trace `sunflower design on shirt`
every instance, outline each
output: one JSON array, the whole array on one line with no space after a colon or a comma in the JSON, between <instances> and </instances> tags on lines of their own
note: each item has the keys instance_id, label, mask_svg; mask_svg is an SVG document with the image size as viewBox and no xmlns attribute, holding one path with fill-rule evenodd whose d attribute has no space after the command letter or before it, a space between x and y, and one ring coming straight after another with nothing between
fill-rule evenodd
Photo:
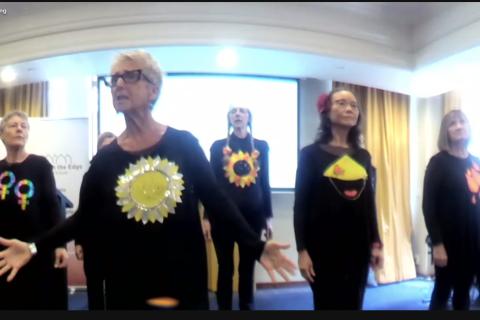
<instances>
[{"instance_id":1,"label":"sunflower design on shirt","mask_svg":"<svg viewBox=\"0 0 480 320\"><path fill-rule=\"evenodd\" d=\"M260 154L258 150L253 150L252 153L240 151L236 152L232 152L230 147L227 146L223 148L224 160L225 164L223 168L225 172L225 176L229 182L234 184L238 187L244 188L256 183L256 179L258 176L258 172L260 168L258 164L258 158Z\"/></svg>"},{"instance_id":2,"label":"sunflower design on shirt","mask_svg":"<svg viewBox=\"0 0 480 320\"><path fill-rule=\"evenodd\" d=\"M366 169L360 164L348 155L344 155L336 160L330 165L328 166L323 175L328 178L339 195L348 200L355 200L360 197L365 187L368 175Z\"/></svg>"},{"instance_id":3,"label":"sunflower design on shirt","mask_svg":"<svg viewBox=\"0 0 480 320\"><path fill-rule=\"evenodd\" d=\"M158 157L141 158L134 164L130 164L123 175L119 176L115 190L117 199L117 205L121 207L121 211L127 214L128 219L134 218L136 222L141 222L145 225L149 222L153 223L158 222L163 223L164 219L170 214L174 214L176 205L181 202L182 190L184 190L184 183L183 176L179 171L178 165L165 159Z\"/></svg>"},{"instance_id":4,"label":"sunflower design on shirt","mask_svg":"<svg viewBox=\"0 0 480 320\"><path fill-rule=\"evenodd\" d=\"M472 162L472 166L466 171L465 175L469 191L472 193L471 199L471 203L475 205L480 197L480 167L476 162Z\"/></svg>"}]
</instances>

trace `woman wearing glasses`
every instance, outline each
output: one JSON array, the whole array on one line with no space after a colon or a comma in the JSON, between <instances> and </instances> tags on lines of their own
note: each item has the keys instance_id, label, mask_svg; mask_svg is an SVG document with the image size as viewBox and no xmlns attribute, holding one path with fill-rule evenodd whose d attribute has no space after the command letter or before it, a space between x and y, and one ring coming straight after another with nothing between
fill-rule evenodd
<instances>
[{"instance_id":1,"label":"woman wearing glasses","mask_svg":"<svg viewBox=\"0 0 480 320\"><path fill-rule=\"evenodd\" d=\"M218 182L240 209L244 217L260 239L262 230L267 230L267 240L272 235L271 219L273 215L272 211L268 167L268 145L266 141L254 139L252 135L252 115L250 109L239 107L232 107L227 114L228 127L227 138L216 141L212 144L210 162ZM222 225L212 225L212 235L217 255L219 268L216 294L219 310L232 310L232 282L234 271L234 263L233 258L235 238ZM239 245L239 306L240 310L250 310L254 308L254 281L255 253L247 246Z\"/></svg>"},{"instance_id":2,"label":"woman wearing glasses","mask_svg":"<svg viewBox=\"0 0 480 320\"><path fill-rule=\"evenodd\" d=\"M266 243L259 240L236 207L218 186L209 164L196 138L189 133L158 123L153 119L151 111L159 95L162 81L162 72L150 54L140 51L121 53L112 66L112 76L106 79L110 86L115 110L124 114L127 129L114 141L94 157L82 183L78 213L59 228L34 243L40 252L60 241L69 240L80 232L88 231L89 238L103 254L103 270L105 277L106 309L148 309L147 300L177 302L180 309L207 309L209 305L208 298L206 252L198 209L197 198L203 203L213 224L221 224L230 231L237 241L250 246L256 252L256 256L273 278L275 269L288 279L287 272L293 272L294 264L279 251L289 246L270 241ZM0 252L0 275L10 271L9 280L13 279L19 269L33 257L26 243L13 240L0 239L0 243L10 248Z\"/></svg>"},{"instance_id":3,"label":"woman wearing glasses","mask_svg":"<svg viewBox=\"0 0 480 320\"><path fill-rule=\"evenodd\" d=\"M47 159L41 156L28 153L25 149L29 134L30 128L27 115L19 111L14 111L5 115L0 123L0 136L7 152L6 158L0 161L0 236L20 239L24 241L31 241L54 226L65 218L62 214L57 196L52 166ZM39 253L25 269L18 276L17 282L7 282L7 276L0 276L0 310L67 309L67 298L66 275L65 270L55 269L67 267L68 254L65 248L60 246L65 243L59 243L58 248L52 247ZM0 262L0 270L5 269L5 263ZM0 250L4 248L0 243Z\"/></svg>"},{"instance_id":4,"label":"woman wearing glasses","mask_svg":"<svg viewBox=\"0 0 480 320\"><path fill-rule=\"evenodd\" d=\"M453 288L452 306L456 310L470 309L470 290L475 273L479 270L480 186L480 160L470 154L467 148L470 138L470 126L464 113L459 110L452 110L443 117L438 138L438 147L440 151L430 159L424 176L423 209L425 221L433 251L433 261L435 265L435 283L431 297L430 310L446 309L450 295Z\"/></svg>"},{"instance_id":5,"label":"woman wearing glasses","mask_svg":"<svg viewBox=\"0 0 480 320\"><path fill-rule=\"evenodd\" d=\"M300 153L296 179L294 210L294 227L299 258L299 267L302 275L309 283L312 289L315 309L361 309L370 262L374 268L383 266L382 246L378 232L372 178L372 167L370 154L360 146L360 111L355 97L349 90L335 89L331 93L320 95L317 106L321 120L319 135L314 143L303 148Z\"/></svg>"}]
</instances>

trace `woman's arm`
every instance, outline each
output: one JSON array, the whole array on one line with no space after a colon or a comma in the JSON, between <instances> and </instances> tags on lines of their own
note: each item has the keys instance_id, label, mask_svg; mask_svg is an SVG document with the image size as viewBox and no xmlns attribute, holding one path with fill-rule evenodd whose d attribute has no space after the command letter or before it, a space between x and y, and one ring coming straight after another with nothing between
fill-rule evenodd
<instances>
[{"instance_id":1,"label":"woman's arm","mask_svg":"<svg viewBox=\"0 0 480 320\"><path fill-rule=\"evenodd\" d=\"M311 197L312 179L314 175L313 170L313 164L307 151L304 149L300 151L296 174L295 190L294 211L293 215L294 223L294 228L297 250L299 252L305 249L307 234L307 218L311 203Z\"/></svg>"},{"instance_id":2,"label":"woman's arm","mask_svg":"<svg viewBox=\"0 0 480 320\"><path fill-rule=\"evenodd\" d=\"M426 227L431 240L432 245L434 246L443 242L442 234L438 216L438 194L441 178L441 171L438 164L438 160L432 158L429 162L427 166L424 178L423 195L422 206Z\"/></svg>"},{"instance_id":3,"label":"woman's arm","mask_svg":"<svg viewBox=\"0 0 480 320\"><path fill-rule=\"evenodd\" d=\"M261 160L260 163L260 181L262 190L263 200L263 210L266 219L272 219L273 215L271 200L271 190L269 178L269 145L266 142L262 143L263 146L260 151L264 153L259 155Z\"/></svg>"}]
</instances>

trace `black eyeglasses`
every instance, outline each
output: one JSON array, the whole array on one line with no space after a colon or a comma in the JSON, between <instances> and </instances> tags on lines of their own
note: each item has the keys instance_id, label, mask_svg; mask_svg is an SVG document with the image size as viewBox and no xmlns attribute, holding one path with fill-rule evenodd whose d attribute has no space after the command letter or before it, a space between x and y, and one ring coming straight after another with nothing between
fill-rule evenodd
<instances>
[{"instance_id":1,"label":"black eyeglasses","mask_svg":"<svg viewBox=\"0 0 480 320\"><path fill-rule=\"evenodd\" d=\"M141 69L137 69L137 70L126 71L122 73L99 77L99 79L103 81L107 87L112 87L116 86L117 83L120 78L126 83L129 84L133 84L137 82L141 79L145 79L148 83L154 84L148 77L144 75L143 71Z\"/></svg>"}]
</instances>

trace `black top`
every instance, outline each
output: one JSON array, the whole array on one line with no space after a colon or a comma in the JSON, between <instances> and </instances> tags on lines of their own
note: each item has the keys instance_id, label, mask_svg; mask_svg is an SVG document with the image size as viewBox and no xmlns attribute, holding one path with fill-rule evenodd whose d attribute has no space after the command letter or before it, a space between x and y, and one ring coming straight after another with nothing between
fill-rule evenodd
<instances>
[{"instance_id":1,"label":"black top","mask_svg":"<svg viewBox=\"0 0 480 320\"><path fill-rule=\"evenodd\" d=\"M303 148L300 153L296 177L294 212L294 226L297 248L298 252L306 248L314 261L319 260L324 264L331 264L333 268L340 262L332 257L337 256L341 259L350 259L359 253L362 257L369 256L371 244L375 242L380 242L378 231L375 204L371 179L372 166L370 154L364 149L356 149L346 150L341 154L315 143Z\"/></svg>"},{"instance_id":2,"label":"black top","mask_svg":"<svg viewBox=\"0 0 480 320\"><path fill-rule=\"evenodd\" d=\"M23 162L10 164L5 159L0 162L0 174L2 177L0 180L0 235L5 238L16 238L23 241L29 242L64 219L59 204L57 197L57 192L51 164L49 163L47 159L41 156L30 154Z\"/></svg>"},{"instance_id":3,"label":"black top","mask_svg":"<svg viewBox=\"0 0 480 320\"><path fill-rule=\"evenodd\" d=\"M259 214L262 218L267 219L272 217L271 193L269 181L269 173L268 158L269 147L266 141L263 140L253 139L254 148L258 151L257 166L257 170L246 165L239 156L239 152L247 153L248 158L252 156L252 151L251 138L249 134L244 138L239 138L235 134L231 134L229 144L231 151L232 162L230 168L224 161L224 149L227 139L218 140L213 143L210 150L211 153L210 162L217 180L224 189L237 205L244 214L249 213ZM247 184L242 185L241 183L235 181L235 175L238 180L243 176ZM256 177L252 177L256 174Z\"/></svg>"},{"instance_id":4,"label":"black top","mask_svg":"<svg viewBox=\"0 0 480 320\"><path fill-rule=\"evenodd\" d=\"M88 231L89 242L95 243L96 249L103 251L103 266L106 279L106 308L140 309L145 307L145 299L153 297L168 296L180 299L180 308L196 308L207 298L207 274L205 249L197 203L199 198L215 222L224 225L239 242L254 247L259 259L264 246L242 217L239 211L218 185L207 160L196 138L188 132L169 127L161 140L151 148L135 153L122 150L116 140L98 152L92 160L91 165L82 182L78 211L65 224L37 242L39 251ZM136 221L135 215L147 212L154 217L163 216L163 222ZM133 217L128 217L129 211Z\"/></svg>"},{"instance_id":5,"label":"black top","mask_svg":"<svg viewBox=\"0 0 480 320\"><path fill-rule=\"evenodd\" d=\"M479 209L480 163L479 159L471 155L464 159L453 156L445 151L441 151L432 157L427 166L424 180L423 201L423 210L426 226L433 246L443 242L449 255L460 253L459 250L463 251L471 249L475 250L478 245L478 229L480 225L479 217L480 213Z\"/></svg>"},{"instance_id":6,"label":"black top","mask_svg":"<svg viewBox=\"0 0 480 320\"><path fill-rule=\"evenodd\" d=\"M24 241L29 242L64 220L59 204L52 167L46 158L31 153L23 162L10 164L5 160L0 161L0 236L6 238L14 238ZM56 290L56 281L52 277L57 274L53 267L54 261L54 248L65 244L60 241L57 245L40 252L33 258L31 262L20 271L14 281L8 284L5 283L7 275L0 277L0 308L54 308L55 302L47 300L49 295L45 295L46 290Z\"/></svg>"}]
</instances>

